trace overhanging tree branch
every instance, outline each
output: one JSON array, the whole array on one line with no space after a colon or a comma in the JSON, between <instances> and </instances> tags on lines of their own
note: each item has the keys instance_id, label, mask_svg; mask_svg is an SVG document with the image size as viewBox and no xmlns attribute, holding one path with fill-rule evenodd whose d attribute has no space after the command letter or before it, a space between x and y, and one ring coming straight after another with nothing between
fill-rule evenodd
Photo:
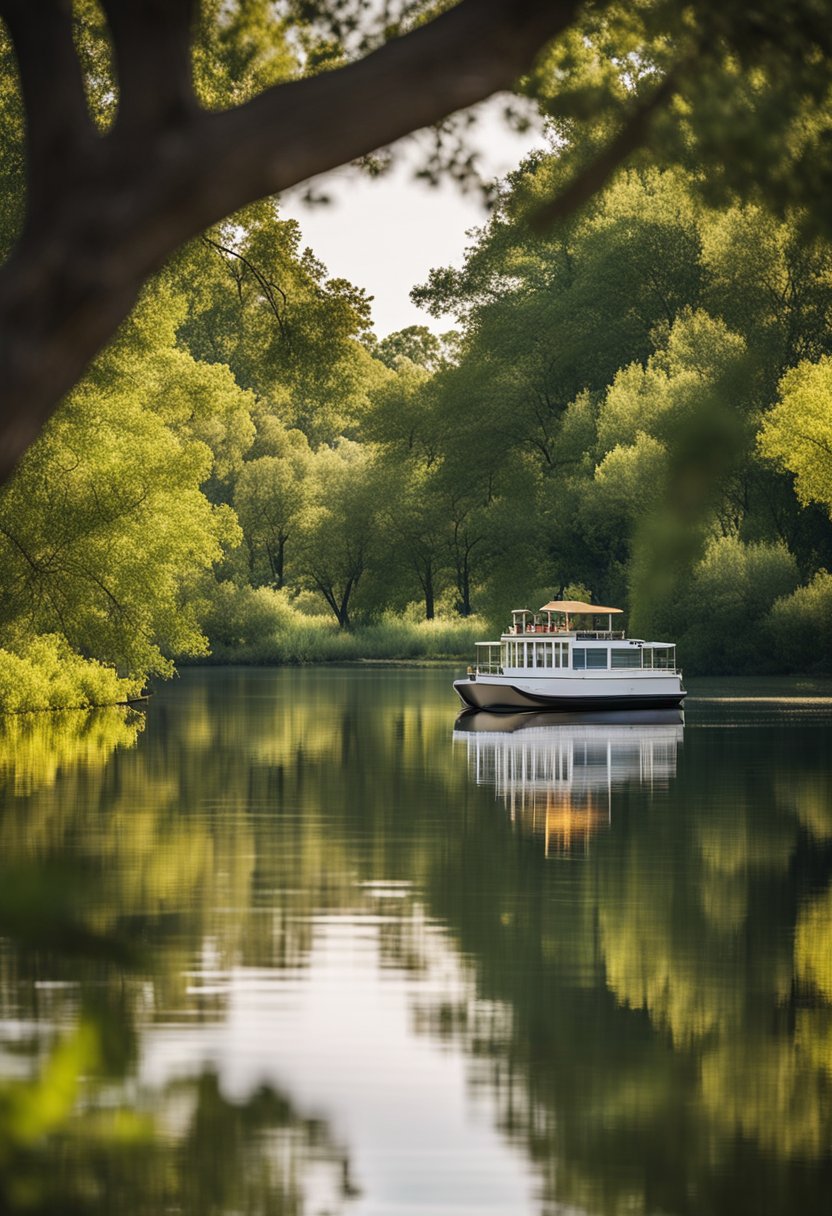
<instances>
[{"instance_id":1,"label":"overhanging tree branch","mask_svg":"<svg viewBox=\"0 0 832 1216\"><path fill-rule=\"evenodd\" d=\"M68 29L69 0L0 0L0 16L6 20L18 55L28 132L28 190L26 218L18 246L0 273L0 481L6 478L60 400L132 307L142 283L183 242L248 203L371 152L511 85L530 65L540 47L573 21L579 0L465 0L445 14L350 65L311 78L283 83L233 110L208 114L192 105L187 43L193 0L106 0L120 80L119 117L107 135L96 135L83 99L83 88ZM49 159L58 144L71 150L53 163ZM159 41L147 23L156 18Z\"/></svg>"},{"instance_id":2,"label":"overhanging tree branch","mask_svg":"<svg viewBox=\"0 0 832 1216\"><path fill-rule=\"evenodd\" d=\"M0 0L0 15L6 23L17 57L26 116L27 161L29 168L27 208L32 215L47 216L60 201L56 194L73 177L75 164L86 156L95 137L95 130L88 111L80 67L73 44L71 0L41 0L35 13L30 0Z\"/></svg>"},{"instance_id":3,"label":"overhanging tree branch","mask_svg":"<svg viewBox=\"0 0 832 1216\"><path fill-rule=\"evenodd\" d=\"M198 110L192 82L190 47L196 6L195 0L101 0L114 47L119 91L119 105L116 120L121 133L139 132L179 122Z\"/></svg>"}]
</instances>

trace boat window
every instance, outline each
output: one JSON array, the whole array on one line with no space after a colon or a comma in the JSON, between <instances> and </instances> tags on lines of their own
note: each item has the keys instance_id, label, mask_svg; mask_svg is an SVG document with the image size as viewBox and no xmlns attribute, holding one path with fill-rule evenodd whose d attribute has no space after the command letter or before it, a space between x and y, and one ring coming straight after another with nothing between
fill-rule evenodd
<instances>
[{"instance_id":1,"label":"boat window","mask_svg":"<svg viewBox=\"0 0 832 1216\"><path fill-rule=\"evenodd\" d=\"M606 648L573 647L572 654L572 663L573 669L606 669L608 665L608 652ZM564 666L568 661L568 657L564 656Z\"/></svg>"},{"instance_id":2,"label":"boat window","mask_svg":"<svg viewBox=\"0 0 832 1216\"><path fill-rule=\"evenodd\" d=\"M639 668L642 666L641 659L641 651L639 647L620 647L611 649L611 666L614 668Z\"/></svg>"}]
</instances>

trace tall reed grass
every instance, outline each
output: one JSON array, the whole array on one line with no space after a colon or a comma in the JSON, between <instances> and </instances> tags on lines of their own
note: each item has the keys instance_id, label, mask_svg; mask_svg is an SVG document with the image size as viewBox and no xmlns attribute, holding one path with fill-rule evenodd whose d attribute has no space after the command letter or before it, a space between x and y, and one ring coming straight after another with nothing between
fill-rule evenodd
<instances>
[{"instance_id":1,"label":"tall reed grass","mask_svg":"<svg viewBox=\"0 0 832 1216\"><path fill-rule=\"evenodd\" d=\"M217 663L295 664L365 660L458 660L472 658L475 641L482 638L486 628L482 620L476 617L418 621L388 613L377 622L344 633L329 617L307 615L295 609L284 594L263 588L256 591L223 584L219 595L212 604L204 623L211 645L211 661Z\"/></svg>"}]
</instances>

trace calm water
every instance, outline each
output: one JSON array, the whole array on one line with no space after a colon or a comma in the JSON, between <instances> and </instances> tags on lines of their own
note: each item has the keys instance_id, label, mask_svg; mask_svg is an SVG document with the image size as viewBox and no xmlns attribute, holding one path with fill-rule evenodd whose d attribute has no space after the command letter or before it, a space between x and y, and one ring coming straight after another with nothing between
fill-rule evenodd
<instances>
[{"instance_id":1,"label":"calm water","mask_svg":"<svg viewBox=\"0 0 832 1216\"><path fill-rule=\"evenodd\" d=\"M832 1209L832 703L817 686L713 683L696 688L685 713L600 722L457 717L448 670L189 670L138 715L123 711L24 718L0 725L0 1164L0 1211L47 1213L421 1216L824 1213Z\"/></svg>"}]
</instances>

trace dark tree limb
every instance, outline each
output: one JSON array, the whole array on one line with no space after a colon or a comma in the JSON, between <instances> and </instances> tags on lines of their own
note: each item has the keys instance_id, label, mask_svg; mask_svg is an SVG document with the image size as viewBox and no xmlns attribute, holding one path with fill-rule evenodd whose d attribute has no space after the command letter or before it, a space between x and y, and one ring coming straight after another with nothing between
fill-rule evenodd
<instances>
[{"instance_id":1,"label":"dark tree limb","mask_svg":"<svg viewBox=\"0 0 832 1216\"><path fill-rule=\"evenodd\" d=\"M196 7L195 0L101 0L114 47L119 93L117 120L120 134L140 133L169 125L176 125L196 113L198 107L193 88L191 65L191 37Z\"/></svg>"},{"instance_id":2,"label":"dark tree limb","mask_svg":"<svg viewBox=\"0 0 832 1216\"><path fill-rule=\"evenodd\" d=\"M236 109L210 114L192 105L188 39L193 0L106 0L120 80L119 118L103 137L92 128L68 25L69 0L0 0L0 16L6 20L18 55L28 132L28 191L26 216L20 242L0 273L0 481L5 480L55 408L133 306L142 284L180 244L248 203L367 154L509 86L528 68L542 45L573 22L579 0L464 0L446 13L348 66L274 87Z\"/></svg>"},{"instance_id":3,"label":"dark tree limb","mask_svg":"<svg viewBox=\"0 0 832 1216\"><path fill-rule=\"evenodd\" d=\"M31 0L0 0L0 15L6 23L17 58L26 117L27 163L29 167L27 206L32 214L47 216L57 203L56 194L74 175L74 164L84 159L96 135L88 109L81 72L73 43L71 0L41 0L35 13Z\"/></svg>"}]
</instances>

